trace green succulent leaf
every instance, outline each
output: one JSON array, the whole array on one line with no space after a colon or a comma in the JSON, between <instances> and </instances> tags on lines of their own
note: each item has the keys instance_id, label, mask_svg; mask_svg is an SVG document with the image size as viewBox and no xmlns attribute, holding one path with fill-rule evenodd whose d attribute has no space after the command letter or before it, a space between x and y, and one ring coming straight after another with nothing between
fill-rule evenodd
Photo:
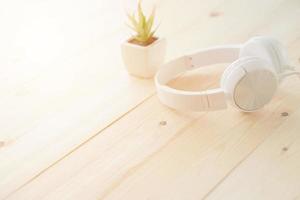
<instances>
[{"instance_id":1,"label":"green succulent leaf","mask_svg":"<svg viewBox=\"0 0 300 200\"><path fill-rule=\"evenodd\" d=\"M138 23L135 18L134 14L130 15L132 14L127 14L128 18L132 25L131 27L135 29L135 31L138 26Z\"/></svg>"},{"instance_id":2,"label":"green succulent leaf","mask_svg":"<svg viewBox=\"0 0 300 200\"><path fill-rule=\"evenodd\" d=\"M138 6L138 10L139 22L141 27L144 27L146 23L146 18L143 12L141 5L141 1L139 1Z\"/></svg>"},{"instance_id":3,"label":"green succulent leaf","mask_svg":"<svg viewBox=\"0 0 300 200\"><path fill-rule=\"evenodd\" d=\"M146 24L147 24L146 30L149 34L150 33L152 29L155 16L155 9L153 9L151 14L148 19Z\"/></svg>"},{"instance_id":4,"label":"green succulent leaf","mask_svg":"<svg viewBox=\"0 0 300 200\"><path fill-rule=\"evenodd\" d=\"M142 8L141 1L141 0L138 3L137 10L137 14L127 14L130 24L131 25L126 25L135 32L135 36L133 38L137 41L141 43L146 44L154 37L154 34L156 30L157 29L153 30L153 26L155 17L155 7L152 11L149 17L147 18L144 13Z\"/></svg>"}]
</instances>

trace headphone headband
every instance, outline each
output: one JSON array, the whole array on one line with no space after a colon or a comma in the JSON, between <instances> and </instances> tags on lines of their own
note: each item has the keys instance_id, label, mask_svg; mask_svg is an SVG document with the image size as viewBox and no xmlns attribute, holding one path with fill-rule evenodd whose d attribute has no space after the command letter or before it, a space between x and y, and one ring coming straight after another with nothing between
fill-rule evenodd
<instances>
[{"instance_id":1,"label":"headphone headband","mask_svg":"<svg viewBox=\"0 0 300 200\"><path fill-rule=\"evenodd\" d=\"M269 37L260 36L249 39L245 44L241 45L218 46L202 50L177 58L162 66L155 77L155 82L157 89L157 94L162 103L172 108L193 111L204 111L225 109L228 101L238 109L245 112L252 112L262 108L271 101L277 89L279 83L285 78L292 75L300 75L300 72L296 71L294 67L288 66L288 60L286 55L286 51L281 43L276 39ZM221 80L221 88L194 92L179 90L166 86L170 80L175 78L184 72L219 63L231 63L223 73Z\"/></svg>"},{"instance_id":2,"label":"headphone headband","mask_svg":"<svg viewBox=\"0 0 300 200\"><path fill-rule=\"evenodd\" d=\"M206 49L187 55L180 57L169 62L163 65L155 77L155 82L157 89L158 95L161 101L165 104L173 108L194 111L216 110L223 109L227 108L226 100L224 92L221 88L203 91L196 92L179 90L172 88L166 85L169 81L175 78L179 75L184 72L211 65L221 63L229 63L235 61L239 56L241 45L231 45L227 46L219 46Z\"/></svg>"}]
</instances>

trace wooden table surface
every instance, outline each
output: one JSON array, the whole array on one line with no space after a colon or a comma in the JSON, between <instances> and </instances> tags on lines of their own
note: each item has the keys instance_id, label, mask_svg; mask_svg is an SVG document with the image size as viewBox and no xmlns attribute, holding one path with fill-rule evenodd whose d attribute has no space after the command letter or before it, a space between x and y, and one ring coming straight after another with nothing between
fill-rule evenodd
<instances>
[{"instance_id":1,"label":"wooden table surface","mask_svg":"<svg viewBox=\"0 0 300 200\"><path fill-rule=\"evenodd\" d=\"M128 3L118 0L12 0L0 2L0 70L0 199L40 200L45 199L69 199L174 200L233 200L300 200L300 81L295 77L291 77L282 84L274 99L261 111L251 114L243 114L230 107L225 111L196 113L185 113L172 110L160 104L156 96L153 81L134 78L128 75L122 63L120 52L120 42L127 37L127 30L124 24L124 8ZM162 21L157 35L168 39L167 60L200 48L220 44L243 43L250 37L258 35L269 35L277 37L286 45L292 64L300 68L300 0L294 0L205 0L156 0L158 16ZM172 83L174 87L190 90L217 87L225 66L215 66L208 70L187 74ZM151 5L151 1L144 0L145 6Z\"/></svg>"}]
</instances>

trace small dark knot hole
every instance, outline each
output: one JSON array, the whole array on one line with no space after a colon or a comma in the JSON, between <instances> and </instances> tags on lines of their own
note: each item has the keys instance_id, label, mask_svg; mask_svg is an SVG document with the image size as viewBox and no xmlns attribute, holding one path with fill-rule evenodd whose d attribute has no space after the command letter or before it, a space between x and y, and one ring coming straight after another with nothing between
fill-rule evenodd
<instances>
[{"instance_id":1,"label":"small dark knot hole","mask_svg":"<svg viewBox=\"0 0 300 200\"><path fill-rule=\"evenodd\" d=\"M159 125L163 126L167 125L167 122L165 121L160 121Z\"/></svg>"},{"instance_id":2,"label":"small dark knot hole","mask_svg":"<svg viewBox=\"0 0 300 200\"><path fill-rule=\"evenodd\" d=\"M4 146L5 144L5 142L4 141L0 141L0 148Z\"/></svg>"},{"instance_id":3,"label":"small dark knot hole","mask_svg":"<svg viewBox=\"0 0 300 200\"><path fill-rule=\"evenodd\" d=\"M283 117L285 117L289 115L289 113L287 112L282 112L281 115Z\"/></svg>"},{"instance_id":4,"label":"small dark knot hole","mask_svg":"<svg viewBox=\"0 0 300 200\"><path fill-rule=\"evenodd\" d=\"M213 11L209 13L209 16L212 17L217 17L222 15L224 13L217 11Z\"/></svg>"},{"instance_id":5,"label":"small dark knot hole","mask_svg":"<svg viewBox=\"0 0 300 200\"><path fill-rule=\"evenodd\" d=\"M285 152L288 151L288 147L283 147L282 150L283 151Z\"/></svg>"}]
</instances>

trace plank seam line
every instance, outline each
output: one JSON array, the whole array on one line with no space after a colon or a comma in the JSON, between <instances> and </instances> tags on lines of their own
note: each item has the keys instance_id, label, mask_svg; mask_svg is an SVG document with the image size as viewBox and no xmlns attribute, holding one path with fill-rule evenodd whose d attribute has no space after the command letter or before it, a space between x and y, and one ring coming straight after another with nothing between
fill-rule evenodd
<instances>
[{"instance_id":1,"label":"plank seam line","mask_svg":"<svg viewBox=\"0 0 300 200\"><path fill-rule=\"evenodd\" d=\"M63 160L79 149L84 145L100 134L100 133L104 131L110 127L115 123L120 120L124 117L130 113L138 107L143 104L151 98L157 93L155 92L152 94L151 94L140 102L124 113L122 114L107 125L90 137L81 143L77 146L76 146L60 158L55 161L47 167L43 169L27 181L23 184L18 187L3 198L3 200L7 199L15 193L27 185L35 179L37 178Z\"/></svg>"},{"instance_id":2,"label":"plank seam line","mask_svg":"<svg viewBox=\"0 0 300 200\"><path fill-rule=\"evenodd\" d=\"M144 161L139 162L131 167L127 170L126 170L125 174L121 176L118 180L114 181L114 183L106 190L103 193L100 197L97 197L97 200L102 200L106 198L111 192L112 191L117 188L125 181L130 177L138 170L148 163L152 159L160 152L161 152L165 149L175 140L181 135L191 126L196 123L199 119L200 118L206 115L207 112L204 113L204 114L194 119L189 122L176 132L172 138L170 138L167 142L154 152L145 157L146 158L142 160Z\"/></svg>"},{"instance_id":3,"label":"plank seam line","mask_svg":"<svg viewBox=\"0 0 300 200\"><path fill-rule=\"evenodd\" d=\"M261 142L240 161L230 170L229 171L221 180L216 183L214 187L213 187L203 196L201 200L205 200L219 187L237 168L241 166L241 164L248 160L251 155L268 140L272 135L276 134L276 131L266 136ZM274 110L273 114L276 113ZM281 126L282 126L282 124L278 125ZM283 122L286 121L285 119ZM278 105L277 109L279 107Z\"/></svg>"},{"instance_id":4,"label":"plank seam line","mask_svg":"<svg viewBox=\"0 0 300 200\"><path fill-rule=\"evenodd\" d=\"M271 135L266 136L259 144L242 159L230 170L229 171L223 178L219 181L206 193L202 199L203 200L205 200L225 181L235 170L241 166L241 164L245 162L258 148L264 144L266 140L272 136L274 134L269 134Z\"/></svg>"}]
</instances>

